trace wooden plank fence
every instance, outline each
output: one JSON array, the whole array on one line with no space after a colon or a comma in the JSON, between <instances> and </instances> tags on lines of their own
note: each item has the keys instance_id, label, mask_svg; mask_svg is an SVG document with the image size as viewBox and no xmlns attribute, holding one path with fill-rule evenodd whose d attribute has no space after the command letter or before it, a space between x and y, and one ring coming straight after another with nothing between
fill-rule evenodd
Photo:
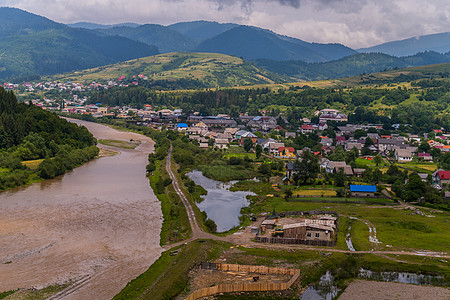
<instances>
[{"instance_id":1,"label":"wooden plank fence","mask_svg":"<svg viewBox=\"0 0 450 300\"><path fill-rule=\"evenodd\" d=\"M223 271L242 272L251 273L266 274L289 275L294 275L296 271L295 269L283 268L274 267L258 266L248 265L226 264L218 264L218 270Z\"/></svg>"},{"instance_id":2,"label":"wooden plank fence","mask_svg":"<svg viewBox=\"0 0 450 300\"><path fill-rule=\"evenodd\" d=\"M236 265L226 264L217 264L219 270L226 271L235 271L239 272L260 273L256 270L261 270L263 274L288 274L293 276L288 282L280 283L251 283L239 284L241 283L233 284L219 284L215 286L201 289L193 292L185 300L194 300L220 293L241 292L251 292L274 291L285 290L290 288L300 275L300 271L295 269L279 268L271 268L263 266Z\"/></svg>"},{"instance_id":3,"label":"wooden plank fence","mask_svg":"<svg viewBox=\"0 0 450 300\"><path fill-rule=\"evenodd\" d=\"M268 237L256 236L255 238L255 242L265 243L288 244L300 244L314 246L335 246L336 242L336 237L335 239L331 241L313 240L305 240L292 238L274 237Z\"/></svg>"}]
</instances>

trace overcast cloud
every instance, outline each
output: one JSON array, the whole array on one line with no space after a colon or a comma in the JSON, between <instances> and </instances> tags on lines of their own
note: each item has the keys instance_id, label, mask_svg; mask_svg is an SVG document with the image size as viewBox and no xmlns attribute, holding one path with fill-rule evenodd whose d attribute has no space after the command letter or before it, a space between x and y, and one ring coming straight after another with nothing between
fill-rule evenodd
<instances>
[{"instance_id":1,"label":"overcast cloud","mask_svg":"<svg viewBox=\"0 0 450 300\"><path fill-rule=\"evenodd\" d=\"M252 25L273 30L274 32L298 38L310 42L333 43L341 43L353 48L366 47L389 41L407 38L420 35L450 31L450 1L445 0L283 0L136 0L132 1L120 0L0 0L0 5L20 8L49 18L62 23L70 23L84 21L106 24L128 22L161 24L166 25L183 21L204 20Z\"/></svg>"}]
</instances>

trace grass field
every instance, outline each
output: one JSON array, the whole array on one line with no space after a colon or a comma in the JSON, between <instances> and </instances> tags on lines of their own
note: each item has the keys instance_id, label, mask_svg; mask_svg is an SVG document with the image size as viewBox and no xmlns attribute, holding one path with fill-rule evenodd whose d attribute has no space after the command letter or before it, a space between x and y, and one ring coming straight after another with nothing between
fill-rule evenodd
<instances>
[{"instance_id":1,"label":"grass field","mask_svg":"<svg viewBox=\"0 0 450 300\"><path fill-rule=\"evenodd\" d=\"M336 191L330 190L324 190L326 189L319 190L321 189L315 190L309 190L303 189L305 190L297 190L293 192L294 197L295 196L297 195L306 196L336 196Z\"/></svg>"},{"instance_id":2,"label":"grass field","mask_svg":"<svg viewBox=\"0 0 450 300\"><path fill-rule=\"evenodd\" d=\"M109 146L125 149L134 149L141 143L138 141L129 141L131 142L126 141L109 139L102 139L98 140L98 143Z\"/></svg>"},{"instance_id":3,"label":"grass field","mask_svg":"<svg viewBox=\"0 0 450 300\"><path fill-rule=\"evenodd\" d=\"M377 237L382 243L382 247L386 247L386 245L392 245L392 248L385 248L388 249L407 250L416 249L414 250L426 249L434 251L448 251L450 248L450 231L447 229L450 224L450 213L446 212L430 212L430 210L425 208L419 208L427 213L435 217L428 217L416 214L412 210L396 209L391 207L375 206L359 204L351 204L351 201L358 201L357 198L348 198L348 203L345 202L345 198L341 198L339 203L325 203L307 202L308 200L333 199L337 200L337 198L298 198L300 202L288 202L280 197L268 197L263 200L260 198L253 199L249 210L253 213L271 212L275 209L278 212L287 211L310 210L331 210L336 211L343 215L351 216L370 221L377 228ZM368 232L368 227L364 224L356 231L358 240L359 230ZM365 239L361 237L361 242ZM365 244L360 244L364 248ZM358 199L361 200L370 200L368 199Z\"/></svg>"},{"instance_id":4,"label":"grass field","mask_svg":"<svg viewBox=\"0 0 450 300\"><path fill-rule=\"evenodd\" d=\"M254 153L248 153L244 152L246 153L228 153L224 154L224 156L225 158L236 157L244 159L245 157L249 157L247 158L254 160L256 159L256 154Z\"/></svg>"},{"instance_id":5,"label":"grass field","mask_svg":"<svg viewBox=\"0 0 450 300\"><path fill-rule=\"evenodd\" d=\"M26 166L28 169L32 170L36 170L44 159L40 159L36 160L32 160L26 161L22 161L22 164Z\"/></svg>"},{"instance_id":6,"label":"grass field","mask_svg":"<svg viewBox=\"0 0 450 300\"><path fill-rule=\"evenodd\" d=\"M105 66L59 75L51 76L50 80L81 82L85 81L89 82L98 80L103 81L124 76L129 80L140 74L146 76L150 80L167 80L171 81L181 79L196 80L202 82L205 86L212 87L218 87L243 86L253 84L273 84L276 82L285 82L286 78L280 75L259 68L244 61L238 57L214 53L179 53L168 53L136 59Z\"/></svg>"},{"instance_id":7,"label":"grass field","mask_svg":"<svg viewBox=\"0 0 450 300\"><path fill-rule=\"evenodd\" d=\"M254 178L256 176L256 172L251 169L247 169L240 165L201 165L197 167L202 172L204 176L217 180L222 181L241 180Z\"/></svg>"}]
</instances>

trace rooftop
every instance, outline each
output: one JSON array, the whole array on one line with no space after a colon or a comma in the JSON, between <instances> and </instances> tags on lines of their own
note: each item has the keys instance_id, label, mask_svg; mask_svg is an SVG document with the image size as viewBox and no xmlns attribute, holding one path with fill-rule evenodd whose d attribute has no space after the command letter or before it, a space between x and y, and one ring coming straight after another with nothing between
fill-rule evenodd
<instances>
[{"instance_id":1,"label":"rooftop","mask_svg":"<svg viewBox=\"0 0 450 300\"><path fill-rule=\"evenodd\" d=\"M377 190L375 185L350 185L350 191L353 192L376 192Z\"/></svg>"}]
</instances>

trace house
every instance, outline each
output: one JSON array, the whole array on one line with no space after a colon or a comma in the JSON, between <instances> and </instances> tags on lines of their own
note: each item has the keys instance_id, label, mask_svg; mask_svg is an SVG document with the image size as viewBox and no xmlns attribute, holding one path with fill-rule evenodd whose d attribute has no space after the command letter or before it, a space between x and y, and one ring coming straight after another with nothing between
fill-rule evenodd
<instances>
[{"instance_id":1,"label":"house","mask_svg":"<svg viewBox=\"0 0 450 300\"><path fill-rule=\"evenodd\" d=\"M308 147L304 147L303 149L299 150L296 151L296 155L297 159L301 159L301 157L303 153L303 152L307 151L311 153L312 154L313 154L312 150Z\"/></svg>"},{"instance_id":2,"label":"house","mask_svg":"<svg viewBox=\"0 0 450 300\"><path fill-rule=\"evenodd\" d=\"M330 161L329 159L325 158L320 158L319 162L320 168L321 169L326 169L327 166Z\"/></svg>"},{"instance_id":3,"label":"house","mask_svg":"<svg viewBox=\"0 0 450 300\"><path fill-rule=\"evenodd\" d=\"M375 185L350 185L350 190L352 198L353 197L374 197L374 196L377 191L377 189Z\"/></svg>"},{"instance_id":4,"label":"house","mask_svg":"<svg viewBox=\"0 0 450 300\"><path fill-rule=\"evenodd\" d=\"M177 126L177 130L180 131L186 131L188 127L189 126L185 123L178 123Z\"/></svg>"},{"instance_id":5,"label":"house","mask_svg":"<svg viewBox=\"0 0 450 300\"><path fill-rule=\"evenodd\" d=\"M351 166L348 166L345 161L329 161L326 166L326 168L325 168L327 173L335 173L339 172L339 169L343 169L345 174L350 176L353 175L353 171Z\"/></svg>"},{"instance_id":6,"label":"house","mask_svg":"<svg viewBox=\"0 0 450 300\"><path fill-rule=\"evenodd\" d=\"M285 135L286 138L295 138L296 136L296 132L286 132Z\"/></svg>"},{"instance_id":7,"label":"house","mask_svg":"<svg viewBox=\"0 0 450 300\"><path fill-rule=\"evenodd\" d=\"M319 122L321 123L325 123L329 121L343 122L347 122L348 120L348 118L346 114L342 113L324 113L319 116Z\"/></svg>"},{"instance_id":8,"label":"house","mask_svg":"<svg viewBox=\"0 0 450 300\"><path fill-rule=\"evenodd\" d=\"M328 129L328 127L327 123L319 123L318 129L321 131L324 131Z\"/></svg>"},{"instance_id":9,"label":"house","mask_svg":"<svg viewBox=\"0 0 450 300\"><path fill-rule=\"evenodd\" d=\"M227 149L228 147L228 141L229 143L228 139L215 139L215 145L214 143L215 147L216 147L220 149Z\"/></svg>"},{"instance_id":10,"label":"house","mask_svg":"<svg viewBox=\"0 0 450 300\"><path fill-rule=\"evenodd\" d=\"M353 171L354 175L356 175L358 177L362 176L362 175L366 170L362 168L354 168Z\"/></svg>"},{"instance_id":11,"label":"house","mask_svg":"<svg viewBox=\"0 0 450 300\"><path fill-rule=\"evenodd\" d=\"M293 147L279 147L278 152L278 156L284 158L295 158L295 151Z\"/></svg>"},{"instance_id":12,"label":"house","mask_svg":"<svg viewBox=\"0 0 450 300\"><path fill-rule=\"evenodd\" d=\"M225 128L225 129L224 133L228 133L232 135L233 137L239 130L240 129L233 127L228 127L230 128Z\"/></svg>"},{"instance_id":13,"label":"house","mask_svg":"<svg viewBox=\"0 0 450 300\"><path fill-rule=\"evenodd\" d=\"M419 159L420 159L427 162L433 162L433 158L431 154L429 153L418 153L418 155Z\"/></svg>"},{"instance_id":14,"label":"house","mask_svg":"<svg viewBox=\"0 0 450 300\"><path fill-rule=\"evenodd\" d=\"M395 153L395 159L399 162L412 162L412 158L413 158L411 151L410 151L407 149L397 149Z\"/></svg>"},{"instance_id":15,"label":"house","mask_svg":"<svg viewBox=\"0 0 450 300\"><path fill-rule=\"evenodd\" d=\"M273 229L276 225L277 219L267 219L263 221L261 225L267 229Z\"/></svg>"},{"instance_id":16,"label":"house","mask_svg":"<svg viewBox=\"0 0 450 300\"><path fill-rule=\"evenodd\" d=\"M292 178L294 171L294 163L290 162L289 161L286 165L285 170L286 168L286 176L288 179Z\"/></svg>"},{"instance_id":17,"label":"house","mask_svg":"<svg viewBox=\"0 0 450 300\"><path fill-rule=\"evenodd\" d=\"M404 144L403 141L403 139L393 138L383 138L383 136L378 139L378 150L382 152L395 150L395 148Z\"/></svg>"},{"instance_id":18,"label":"house","mask_svg":"<svg viewBox=\"0 0 450 300\"><path fill-rule=\"evenodd\" d=\"M331 146L333 143L333 139L331 138L326 137L322 137L320 143L324 146Z\"/></svg>"},{"instance_id":19,"label":"house","mask_svg":"<svg viewBox=\"0 0 450 300\"><path fill-rule=\"evenodd\" d=\"M334 237L335 231L334 227L323 225L306 222L299 223L289 224L283 226L283 238L291 238L303 240L313 240L328 241L332 241Z\"/></svg>"},{"instance_id":20,"label":"house","mask_svg":"<svg viewBox=\"0 0 450 300\"><path fill-rule=\"evenodd\" d=\"M361 151L364 145L362 143L355 141L348 141L345 146L345 150L348 151L353 150L351 149L356 148L361 154Z\"/></svg>"},{"instance_id":21,"label":"house","mask_svg":"<svg viewBox=\"0 0 450 300\"><path fill-rule=\"evenodd\" d=\"M301 133L303 134L312 133L318 129L312 125L308 124L304 124L302 125L301 126Z\"/></svg>"},{"instance_id":22,"label":"house","mask_svg":"<svg viewBox=\"0 0 450 300\"><path fill-rule=\"evenodd\" d=\"M279 154L279 149L283 147L285 147L284 143L280 143L276 142L277 143L270 143L269 146L269 153L275 156L278 156Z\"/></svg>"},{"instance_id":23,"label":"house","mask_svg":"<svg viewBox=\"0 0 450 300\"><path fill-rule=\"evenodd\" d=\"M321 150L324 155L328 156L335 148L334 146L323 146Z\"/></svg>"},{"instance_id":24,"label":"house","mask_svg":"<svg viewBox=\"0 0 450 300\"><path fill-rule=\"evenodd\" d=\"M267 139L258 138L257 141L257 143L261 145L263 149L269 149L269 147L271 143L278 143L275 139L271 138ZM284 144L283 145L284 147Z\"/></svg>"},{"instance_id":25,"label":"house","mask_svg":"<svg viewBox=\"0 0 450 300\"><path fill-rule=\"evenodd\" d=\"M426 182L428 177L428 174L426 173L418 173L419 178L420 177L422 181Z\"/></svg>"},{"instance_id":26,"label":"house","mask_svg":"<svg viewBox=\"0 0 450 300\"><path fill-rule=\"evenodd\" d=\"M432 174L433 179L433 183L435 183L441 186L442 187L450 184L450 171L439 170Z\"/></svg>"}]
</instances>

